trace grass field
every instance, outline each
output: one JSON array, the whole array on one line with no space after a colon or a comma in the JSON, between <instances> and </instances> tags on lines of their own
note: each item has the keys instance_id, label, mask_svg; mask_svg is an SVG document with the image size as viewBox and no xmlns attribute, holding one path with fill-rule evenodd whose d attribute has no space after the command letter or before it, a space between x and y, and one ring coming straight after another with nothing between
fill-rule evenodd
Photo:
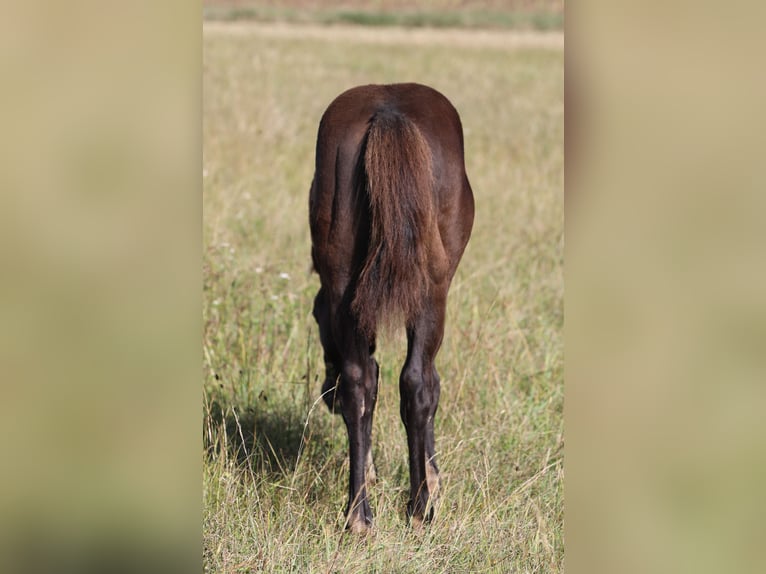
<instances>
[{"instance_id":1,"label":"grass field","mask_svg":"<svg viewBox=\"0 0 766 574\"><path fill-rule=\"evenodd\" d=\"M337 27L325 34L304 28L206 24L203 38L204 380L204 568L209 572L561 572L563 562L563 52L560 42L513 42L467 31L435 32L424 37L392 30L367 37ZM445 341L436 362L443 382L436 423L437 451L444 484L435 522L422 532L407 529L404 518L408 479L406 436L399 417L398 377L405 351L403 332L378 341L381 383L372 441L379 481L369 491L376 522L373 535L360 539L342 533L348 467L345 426L318 401L323 372L322 355L311 309L319 278L310 272L307 196L312 176L316 130L322 111L337 94L354 84L416 81L434 86L448 96L460 113L464 124L467 168L477 202L473 235L451 288Z\"/></svg>"},{"instance_id":2,"label":"grass field","mask_svg":"<svg viewBox=\"0 0 766 574\"><path fill-rule=\"evenodd\" d=\"M420 2L409 0L307 0L204 0L203 13L206 20L237 20L276 21L297 23L316 22L327 24L350 23L366 26L397 26L451 28L481 28L561 30L564 24L564 0L428 0Z\"/></svg>"}]
</instances>

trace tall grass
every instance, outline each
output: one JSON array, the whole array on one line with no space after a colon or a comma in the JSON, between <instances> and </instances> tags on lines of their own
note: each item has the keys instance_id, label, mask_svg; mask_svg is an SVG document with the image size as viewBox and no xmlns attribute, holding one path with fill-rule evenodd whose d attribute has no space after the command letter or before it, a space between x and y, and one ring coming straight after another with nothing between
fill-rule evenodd
<instances>
[{"instance_id":1,"label":"tall grass","mask_svg":"<svg viewBox=\"0 0 766 574\"><path fill-rule=\"evenodd\" d=\"M478 45L375 43L287 34L229 33L217 26L204 33L203 205L204 211L204 477L204 562L206 571L385 572L559 572L562 566L563 344L563 53L556 49L507 49ZM322 354L310 308L319 280L310 271L307 195L312 176L316 129L323 109L341 91L353 85L414 80L434 86L450 98L463 117L467 168L477 203L474 232L450 291L445 341L436 362L443 382L436 424L437 450L444 483L435 522L421 532L408 529L403 518L408 484L406 437L399 416L397 381L406 348L402 333L380 340L381 387L373 430L373 447L379 478L370 493L375 520L374 535L361 539L342 534L348 468L345 426L318 401L323 370Z\"/></svg>"}]
</instances>

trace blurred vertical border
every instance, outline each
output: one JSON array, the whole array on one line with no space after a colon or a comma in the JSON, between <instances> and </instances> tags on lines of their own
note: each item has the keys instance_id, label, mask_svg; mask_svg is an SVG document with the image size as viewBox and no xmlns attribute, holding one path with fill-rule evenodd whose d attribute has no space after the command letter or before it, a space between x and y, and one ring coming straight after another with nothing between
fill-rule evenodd
<instances>
[{"instance_id":1,"label":"blurred vertical border","mask_svg":"<svg viewBox=\"0 0 766 574\"><path fill-rule=\"evenodd\" d=\"M0 196L0 432L3 448L0 476L0 568L3 572L196 571L201 559L200 303L201 299L201 5L193 2L102 2L79 0L58 3L33 1L5 6L0 24L0 59L3 79Z\"/></svg>"},{"instance_id":2,"label":"blurred vertical border","mask_svg":"<svg viewBox=\"0 0 766 574\"><path fill-rule=\"evenodd\" d=\"M570 5L566 17L567 68L566 149L566 201L565 568L570 573L766 572L763 544L766 507L763 486L766 475L766 227L765 126L763 109L766 93L762 69L764 8L762 3L585 1Z\"/></svg>"}]
</instances>

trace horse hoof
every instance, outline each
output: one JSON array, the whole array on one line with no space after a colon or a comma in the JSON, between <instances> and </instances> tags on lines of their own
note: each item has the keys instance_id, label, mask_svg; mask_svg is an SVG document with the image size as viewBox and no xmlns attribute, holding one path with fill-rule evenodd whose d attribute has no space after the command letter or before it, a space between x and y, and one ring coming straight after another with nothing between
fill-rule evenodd
<instances>
[{"instance_id":1,"label":"horse hoof","mask_svg":"<svg viewBox=\"0 0 766 574\"><path fill-rule=\"evenodd\" d=\"M347 530L354 534L359 535L364 535L369 533L372 529L372 525L364 519L360 517L349 519L347 526Z\"/></svg>"},{"instance_id":2,"label":"horse hoof","mask_svg":"<svg viewBox=\"0 0 766 574\"><path fill-rule=\"evenodd\" d=\"M427 524L432 522L434 515L434 510L431 506L426 513L415 513L413 509L413 505L410 500L407 505L407 517L412 528L419 530L423 528Z\"/></svg>"}]
</instances>

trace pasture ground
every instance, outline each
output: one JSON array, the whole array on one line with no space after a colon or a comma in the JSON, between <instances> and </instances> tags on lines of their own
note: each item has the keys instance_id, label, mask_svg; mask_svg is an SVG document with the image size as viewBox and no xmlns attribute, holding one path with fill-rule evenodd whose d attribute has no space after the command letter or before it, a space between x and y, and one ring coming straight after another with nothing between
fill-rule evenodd
<instances>
[{"instance_id":1,"label":"pasture ground","mask_svg":"<svg viewBox=\"0 0 766 574\"><path fill-rule=\"evenodd\" d=\"M207 572L560 572L563 564L563 39L525 42L506 32L504 39L487 40L487 32L428 31L425 37L395 29L364 33L336 26L326 34L304 27L206 23L203 36L203 141L204 291L203 295L204 567ZM449 97L461 115L464 126L467 168L476 199L476 218L472 237L450 291L447 329L437 364L443 383L436 423L437 449L444 484L435 522L422 532L406 528L404 518L408 479L406 437L399 417L398 378L406 347L402 332L379 340L381 381L372 440L379 481L369 490L376 521L373 535L360 539L342 534L348 468L345 425L317 401L323 374L322 355L311 309L319 278L310 272L307 200L313 169L316 129L323 110L338 93L356 84L416 81L432 85Z\"/></svg>"}]
</instances>

